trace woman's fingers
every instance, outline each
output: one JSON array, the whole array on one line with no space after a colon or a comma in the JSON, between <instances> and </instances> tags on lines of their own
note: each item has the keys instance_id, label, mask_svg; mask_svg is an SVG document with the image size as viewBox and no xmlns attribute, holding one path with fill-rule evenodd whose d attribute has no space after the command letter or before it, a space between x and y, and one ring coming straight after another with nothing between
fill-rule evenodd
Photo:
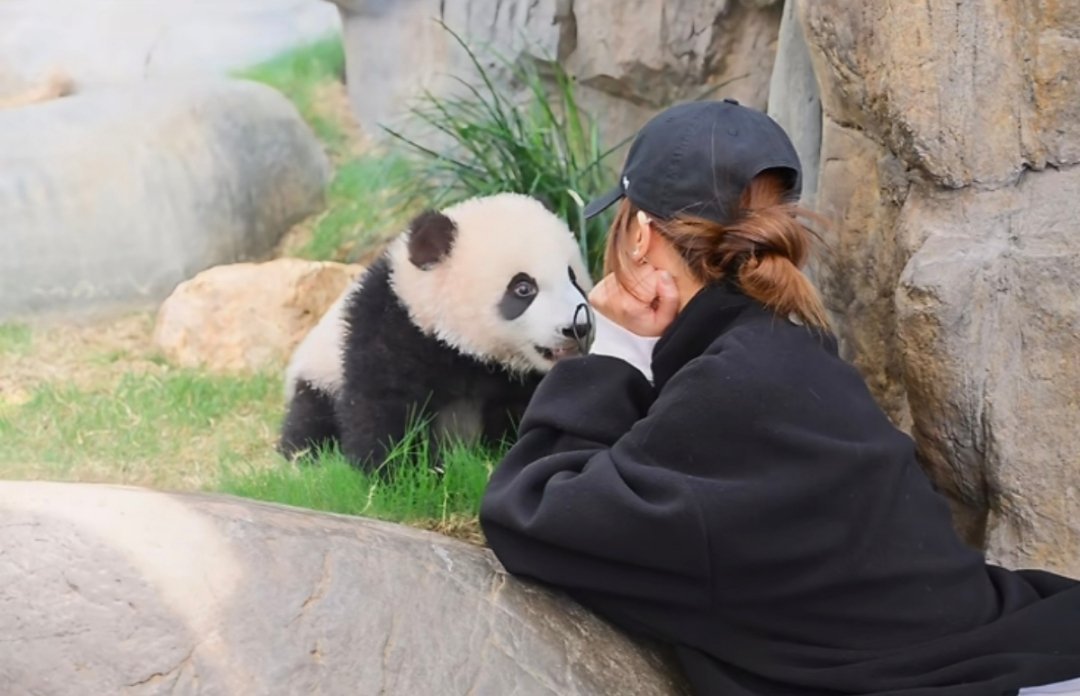
<instances>
[{"instance_id":1,"label":"woman's fingers","mask_svg":"<svg viewBox=\"0 0 1080 696\"><path fill-rule=\"evenodd\" d=\"M656 293L655 320L661 334L673 322L679 310L680 300L678 289L672 276L666 271L657 272Z\"/></svg>"},{"instance_id":2,"label":"woman's fingers","mask_svg":"<svg viewBox=\"0 0 1080 696\"><path fill-rule=\"evenodd\" d=\"M613 296L617 290L622 290L612 274L608 274L597 283L590 292L588 296L589 303L595 310L600 312L613 321L617 321L617 319L612 311L612 305L614 300Z\"/></svg>"},{"instance_id":3,"label":"woman's fingers","mask_svg":"<svg viewBox=\"0 0 1080 696\"><path fill-rule=\"evenodd\" d=\"M601 314L632 332L642 336L658 336L671 324L678 312L679 304L678 291L673 279L666 271L660 271L650 266L643 266L636 269L633 291L626 289L610 274L601 280L589 294L590 304Z\"/></svg>"}]
</instances>

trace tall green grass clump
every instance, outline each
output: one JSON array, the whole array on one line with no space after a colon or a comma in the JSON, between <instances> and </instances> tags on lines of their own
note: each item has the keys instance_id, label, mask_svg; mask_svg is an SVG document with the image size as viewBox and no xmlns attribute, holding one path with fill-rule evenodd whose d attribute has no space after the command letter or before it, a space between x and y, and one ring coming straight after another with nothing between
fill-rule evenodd
<instances>
[{"instance_id":1,"label":"tall green grass clump","mask_svg":"<svg viewBox=\"0 0 1080 696\"><path fill-rule=\"evenodd\" d=\"M511 61L496 55L496 59L525 90L526 102L519 104L496 88L493 76L464 41L443 23L443 27L466 52L481 81L477 86L455 76L465 96L438 97L427 91L409 111L421 127L429 128L444 145L426 144L390 128L385 129L416 156L416 179L426 183L431 198L442 207L469 197L509 191L536 196L575 229L584 257L597 276L602 263L603 241L611 218L605 215L586 222L581 217L582 202L610 187L614 178L605 161L610 151L602 147L597 124L579 106L573 79L554 61L549 62L550 74L545 76L534 61Z\"/></svg>"},{"instance_id":2,"label":"tall green grass clump","mask_svg":"<svg viewBox=\"0 0 1080 696\"><path fill-rule=\"evenodd\" d=\"M254 499L337 513L363 516L404 523L446 523L456 519L475 518L491 471L503 452L460 442L449 444L442 449L441 472L434 468L424 424L412 426L404 438L392 449L385 466L386 475L367 473L352 467L335 448L270 469L226 467L222 475L220 489L225 492Z\"/></svg>"}]
</instances>

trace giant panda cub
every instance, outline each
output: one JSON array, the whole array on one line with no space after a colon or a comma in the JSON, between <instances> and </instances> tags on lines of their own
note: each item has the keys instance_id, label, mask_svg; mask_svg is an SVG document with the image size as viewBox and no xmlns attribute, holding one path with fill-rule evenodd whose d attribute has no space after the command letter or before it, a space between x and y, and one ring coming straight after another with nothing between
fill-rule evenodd
<instances>
[{"instance_id":1,"label":"giant panda cub","mask_svg":"<svg viewBox=\"0 0 1080 696\"><path fill-rule=\"evenodd\" d=\"M429 417L435 446L447 436L467 441L498 441L511 434L542 375L559 359L579 353L580 338L588 334L587 294L591 283L576 242L566 225L536 200L516 193L474 198L440 211L425 211L337 301L293 353L286 372L287 411L278 450L290 459L305 450L337 442L351 464L369 470L382 468L390 446L404 436L412 416Z\"/></svg>"}]
</instances>

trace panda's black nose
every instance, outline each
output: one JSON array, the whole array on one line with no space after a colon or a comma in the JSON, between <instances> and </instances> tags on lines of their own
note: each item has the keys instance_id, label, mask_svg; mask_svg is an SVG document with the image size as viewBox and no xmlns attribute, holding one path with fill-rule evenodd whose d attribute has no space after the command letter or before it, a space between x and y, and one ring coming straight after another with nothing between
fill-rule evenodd
<instances>
[{"instance_id":1,"label":"panda's black nose","mask_svg":"<svg viewBox=\"0 0 1080 696\"><path fill-rule=\"evenodd\" d=\"M588 335L590 325L586 323L576 323L566 327L561 330L562 335L568 338L576 338Z\"/></svg>"},{"instance_id":2,"label":"panda's black nose","mask_svg":"<svg viewBox=\"0 0 1080 696\"><path fill-rule=\"evenodd\" d=\"M587 312L580 311L575 314L574 322L561 330L561 333L567 338L580 340L585 337L589 336L592 329L592 325L591 320Z\"/></svg>"},{"instance_id":3,"label":"panda's black nose","mask_svg":"<svg viewBox=\"0 0 1080 696\"><path fill-rule=\"evenodd\" d=\"M593 322L592 311L587 302L583 302L576 307L571 325L562 329L562 334L569 339L574 340L578 352L583 355L588 352L592 339Z\"/></svg>"}]
</instances>

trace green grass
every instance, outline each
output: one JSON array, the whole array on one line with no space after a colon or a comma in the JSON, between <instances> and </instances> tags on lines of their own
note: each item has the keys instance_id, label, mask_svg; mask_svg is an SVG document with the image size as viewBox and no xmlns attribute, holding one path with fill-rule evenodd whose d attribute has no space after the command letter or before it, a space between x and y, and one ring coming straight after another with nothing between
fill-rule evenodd
<instances>
[{"instance_id":1,"label":"green grass","mask_svg":"<svg viewBox=\"0 0 1080 696\"><path fill-rule=\"evenodd\" d=\"M215 479L219 463L236 457L267 461L281 410L280 379L276 376L214 376L180 369L159 374L123 374L115 383L82 387L48 382L35 388L26 403L0 405L0 471L15 476L26 472L45 477L142 483L170 488L190 488Z\"/></svg>"},{"instance_id":2,"label":"green grass","mask_svg":"<svg viewBox=\"0 0 1080 696\"><path fill-rule=\"evenodd\" d=\"M86 354L72 365L94 366L94 377L78 387L64 377L38 382L28 389L26 399L0 401L0 479L37 479L121 483L171 490L206 490L324 511L373 517L433 529L478 542L475 518L491 469L502 452L455 444L443 449L443 474L434 473L423 428L417 425L394 449L387 466L395 476L369 476L349 466L335 450L297 464L283 460L274 449L285 408L279 375L225 376L159 365L135 345L126 350L82 347ZM19 346L30 344L34 331L4 328L0 336L17 336ZM142 372L131 371L129 360L137 360Z\"/></svg>"},{"instance_id":3,"label":"green grass","mask_svg":"<svg viewBox=\"0 0 1080 696\"><path fill-rule=\"evenodd\" d=\"M445 145L426 143L395 130L386 129L417 157L415 180L424 184L426 195L443 206L468 197L506 191L528 194L541 200L575 229L583 254L594 274L598 276L602 265L602 252L611 212L585 223L580 214L583 201L609 188L614 180L607 158L614 149L607 150L601 145L597 123L579 107L574 81L555 60L543 63L528 60L511 62L495 54L495 59L522 85L527 96L525 103L515 103L495 86L495 80L471 48L449 28L442 26L468 55L481 81L477 86L458 78L465 96L438 97L427 92L410 111L418 126L432 131Z\"/></svg>"},{"instance_id":4,"label":"green grass","mask_svg":"<svg viewBox=\"0 0 1080 696\"><path fill-rule=\"evenodd\" d=\"M294 103L301 115L332 154L339 154L346 148L348 138L346 132L334 118L321 110L317 99L319 86L328 82L343 82L345 67L344 49L339 36L332 36L289 51L258 65L237 73L237 77L267 84L281 92Z\"/></svg>"},{"instance_id":5,"label":"green grass","mask_svg":"<svg viewBox=\"0 0 1080 696\"><path fill-rule=\"evenodd\" d=\"M308 459L268 469L259 469L241 466L225 468L222 476L221 490L235 495L323 511L372 517L397 522L424 523L431 527L457 519L475 517L492 467L499 457L499 452L457 444L444 450L442 475L432 469L426 446L415 444L426 440L412 435L419 440L403 442L392 454L386 468L395 474L387 476L367 474L351 467L335 449Z\"/></svg>"},{"instance_id":6,"label":"green grass","mask_svg":"<svg viewBox=\"0 0 1080 696\"><path fill-rule=\"evenodd\" d=\"M30 349L32 345L32 333L30 327L23 324L0 324L0 355L9 354L26 354Z\"/></svg>"}]
</instances>

